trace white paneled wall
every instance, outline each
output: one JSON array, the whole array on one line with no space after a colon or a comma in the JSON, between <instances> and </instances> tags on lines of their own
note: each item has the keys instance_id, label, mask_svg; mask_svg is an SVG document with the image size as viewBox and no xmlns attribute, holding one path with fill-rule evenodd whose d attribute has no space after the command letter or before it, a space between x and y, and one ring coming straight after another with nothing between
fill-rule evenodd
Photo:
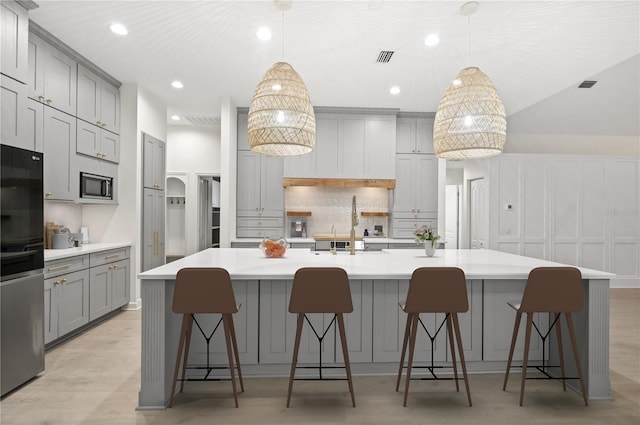
<instances>
[{"instance_id":1,"label":"white paneled wall","mask_svg":"<svg viewBox=\"0 0 640 425\"><path fill-rule=\"evenodd\" d=\"M596 157L504 154L489 161L490 194L490 247L497 250L600 270L608 271L618 275L612 285L640 287L640 226L639 171L640 161L633 159Z\"/></svg>"}]
</instances>

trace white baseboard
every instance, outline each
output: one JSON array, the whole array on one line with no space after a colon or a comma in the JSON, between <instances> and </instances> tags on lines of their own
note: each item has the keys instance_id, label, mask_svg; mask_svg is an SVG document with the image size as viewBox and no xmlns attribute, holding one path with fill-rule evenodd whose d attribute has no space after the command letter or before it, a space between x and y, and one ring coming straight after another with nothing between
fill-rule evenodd
<instances>
[{"instance_id":1,"label":"white baseboard","mask_svg":"<svg viewBox=\"0 0 640 425\"><path fill-rule=\"evenodd\" d=\"M142 305L141 298L139 298L134 302L130 301L126 308L126 310L136 310L140 309Z\"/></svg>"},{"instance_id":2,"label":"white baseboard","mask_svg":"<svg viewBox=\"0 0 640 425\"><path fill-rule=\"evenodd\" d=\"M610 288L636 288L640 289L640 278L615 278L610 280Z\"/></svg>"}]
</instances>

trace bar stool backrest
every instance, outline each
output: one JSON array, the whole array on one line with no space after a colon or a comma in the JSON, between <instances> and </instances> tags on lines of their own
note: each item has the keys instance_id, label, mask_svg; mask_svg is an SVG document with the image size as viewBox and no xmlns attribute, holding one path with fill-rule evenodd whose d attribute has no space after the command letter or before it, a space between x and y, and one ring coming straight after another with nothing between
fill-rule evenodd
<instances>
[{"instance_id":1,"label":"bar stool backrest","mask_svg":"<svg viewBox=\"0 0 640 425\"><path fill-rule=\"evenodd\" d=\"M519 310L526 312L578 312L583 310L584 304L583 286L581 273L576 267L538 267L530 271Z\"/></svg>"},{"instance_id":2,"label":"bar stool backrest","mask_svg":"<svg viewBox=\"0 0 640 425\"><path fill-rule=\"evenodd\" d=\"M179 270L176 276L172 308L173 312L181 314L196 313L217 313L230 314L238 311L229 274L224 268L215 268L184 268Z\"/></svg>"},{"instance_id":3,"label":"bar stool backrest","mask_svg":"<svg viewBox=\"0 0 640 425\"><path fill-rule=\"evenodd\" d=\"M289 306L289 312L294 313L352 313L353 308L348 276L345 270L341 268L325 267L307 267L298 269L295 273L293 283Z\"/></svg>"},{"instance_id":4,"label":"bar stool backrest","mask_svg":"<svg viewBox=\"0 0 640 425\"><path fill-rule=\"evenodd\" d=\"M436 313L440 312L444 313L463 312L468 311L468 301L465 274L460 268L452 267L424 267L414 270L411 278L406 300L404 311L408 313L424 313L431 312Z\"/></svg>"}]
</instances>

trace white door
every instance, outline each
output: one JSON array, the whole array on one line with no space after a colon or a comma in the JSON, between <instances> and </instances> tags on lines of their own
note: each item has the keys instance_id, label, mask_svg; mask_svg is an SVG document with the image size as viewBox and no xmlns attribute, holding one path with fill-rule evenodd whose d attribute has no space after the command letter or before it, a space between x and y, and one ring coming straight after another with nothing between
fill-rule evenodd
<instances>
[{"instance_id":1,"label":"white door","mask_svg":"<svg viewBox=\"0 0 640 425\"><path fill-rule=\"evenodd\" d=\"M469 236L469 247L472 249L482 248L486 247L487 224L485 219L484 210L484 178L472 180L469 181Z\"/></svg>"},{"instance_id":2,"label":"white door","mask_svg":"<svg viewBox=\"0 0 640 425\"><path fill-rule=\"evenodd\" d=\"M459 185L446 185L445 190L446 197L445 198L446 211L445 220L445 248L450 249L458 249L459 239L459 217L460 205L459 201L460 187Z\"/></svg>"}]
</instances>

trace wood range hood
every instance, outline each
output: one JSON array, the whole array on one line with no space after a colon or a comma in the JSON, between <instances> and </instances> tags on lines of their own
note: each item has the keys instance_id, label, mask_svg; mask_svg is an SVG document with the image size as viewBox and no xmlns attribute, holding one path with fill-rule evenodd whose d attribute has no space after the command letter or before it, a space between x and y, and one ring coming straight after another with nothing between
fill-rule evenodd
<instances>
[{"instance_id":1,"label":"wood range hood","mask_svg":"<svg viewBox=\"0 0 640 425\"><path fill-rule=\"evenodd\" d=\"M283 186L284 188L296 186L319 187L342 188L357 188L366 187L383 188L389 190L395 189L396 184L395 179L361 179L339 178L283 178Z\"/></svg>"}]
</instances>

